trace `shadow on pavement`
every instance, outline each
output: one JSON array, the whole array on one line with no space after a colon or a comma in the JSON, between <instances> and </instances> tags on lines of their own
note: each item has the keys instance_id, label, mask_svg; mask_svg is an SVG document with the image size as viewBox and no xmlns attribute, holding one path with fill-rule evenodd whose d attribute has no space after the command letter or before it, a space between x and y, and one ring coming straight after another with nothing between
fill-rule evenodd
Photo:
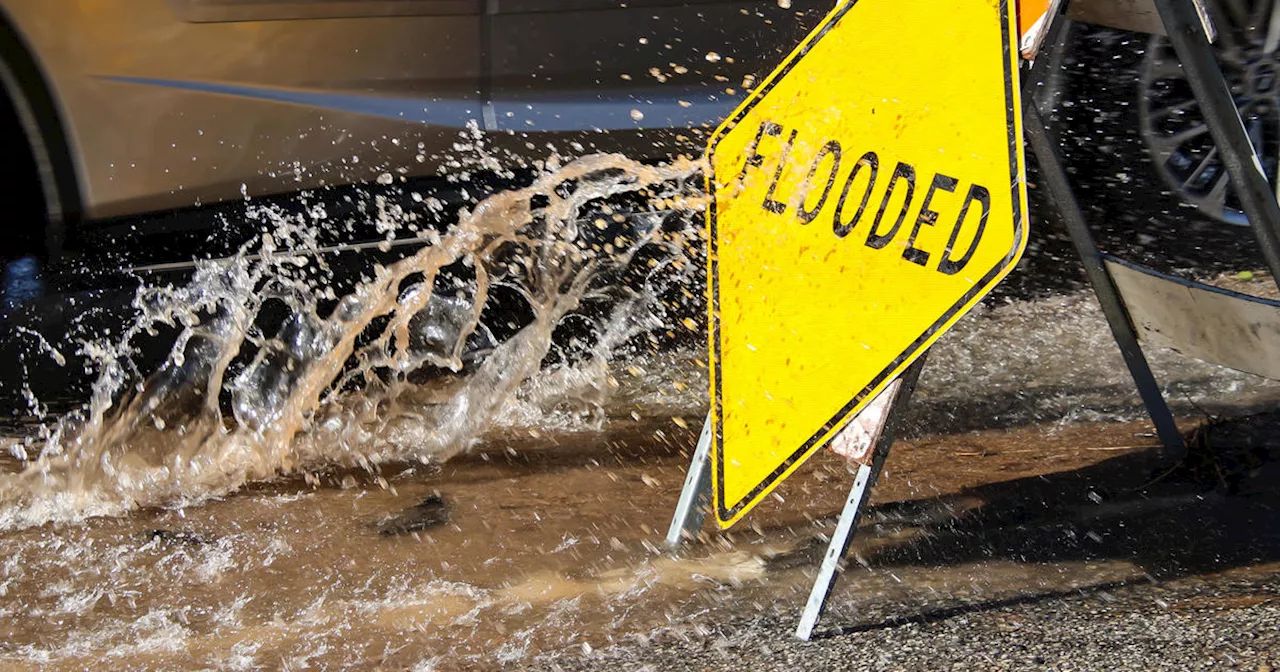
<instances>
[{"instance_id":1,"label":"shadow on pavement","mask_svg":"<svg viewBox=\"0 0 1280 672\"><path fill-rule=\"evenodd\" d=\"M1127 579L1103 581L1093 585L1035 591L821 630L816 636L827 637L891 628L908 623L931 623L963 615L1218 572L1280 560L1280 486L1280 413L1275 412L1204 425L1187 436L1193 447L1189 458L1173 463L1156 449L1123 455L1076 470L1011 480L968 489L943 498L874 505L867 513L863 533L883 537L913 526L917 532L902 544L874 544L860 552L859 559L875 568L910 566L936 567L1005 561L1033 564L1118 560L1134 563L1142 573ZM788 566L816 562L826 545L817 541L785 560ZM938 509L954 513L949 516L936 516Z\"/></svg>"},{"instance_id":2,"label":"shadow on pavement","mask_svg":"<svg viewBox=\"0 0 1280 672\"><path fill-rule=\"evenodd\" d=\"M877 622L825 628L814 631L813 640L893 628L910 623L919 623L924 624L935 623L970 613L995 610L1037 603L1047 600L1064 598L1086 594L1103 593L1109 591L1149 582L1147 577L1136 577L1132 579L1105 582L1085 587L1056 590L1050 590L975 603L970 603L932 610L909 616L892 616Z\"/></svg>"},{"instance_id":3,"label":"shadow on pavement","mask_svg":"<svg viewBox=\"0 0 1280 672\"><path fill-rule=\"evenodd\" d=\"M1190 470L1184 466L1172 471L1156 450L1116 457L1075 471L1019 479L979 487L960 493L984 503L960 518L930 528L919 541L878 551L870 559L874 564L950 564L997 559L1036 563L1078 560L1116 559L1134 562L1158 580L1280 559L1280 526L1275 523L1280 504L1280 451L1276 445L1262 447L1256 467L1233 446L1218 446L1225 483L1205 468Z\"/></svg>"}]
</instances>

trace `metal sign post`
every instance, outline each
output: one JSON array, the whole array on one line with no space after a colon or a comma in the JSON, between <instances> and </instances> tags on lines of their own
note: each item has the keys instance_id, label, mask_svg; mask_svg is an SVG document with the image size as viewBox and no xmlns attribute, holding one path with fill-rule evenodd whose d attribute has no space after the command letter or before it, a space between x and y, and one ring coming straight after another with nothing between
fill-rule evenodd
<instances>
[{"instance_id":1,"label":"metal sign post","mask_svg":"<svg viewBox=\"0 0 1280 672\"><path fill-rule=\"evenodd\" d=\"M1249 221L1274 280L1280 283L1280 206L1277 202L1277 193L1270 185L1236 107L1231 90L1220 69L1196 4L1193 0L1154 0L1160 17L1205 118L1208 128Z\"/></svg>"},{"instance_id":2,"label":"metal sign post","mask_svg":"<svg viewBox=\"0 0 1280 672\"><path fill-rule=\"evenodd\" d=\"M1027 244L1025 161L1022 147L1018 32L1012 3L959 0L842 0L714 133L708 147L708 191L711 405L666 541L673 546L697 534L708 508L722 527L732 526L824 445L858 454L858 477L814 587L799 635L807 639L819 617L885 457L928 348L1014 269ZM903 34L924 38L904 50Z\"/></svg>"},{"instance_id":3,"label":"metal sign post","mask_svg":"<svg viewBox=\"0 0 1280 672\"><path fill-rule=\"evenodd\" d=\"M1141 398L1163 444L1171 451L1180 455L1185 451L1184 441L1141 348L1125 307L1104 265L1102 255L1093 239L1043 121L1033 101L1028 96L1024 113L1026 132L1033 152L1055 206L1061 215L1082 263L1087 278L1097 298Z\"/></svg>"},{"instance_id":4,"label":"metal sign post","mask_svg":"<svg viewBox=\"0 0 1280 672\"><path fill-rule=\"evenodd\" d=\"M1180 60L1231 183L1235 187L1274 280L1280 283L1280 206L1242 123L1228 85L1216 63L1202 6L1195 0L1151 0ZM1027 138L1056 209L1063 218L1082 265L1157 433L1170 457L1184 458L1187 448L1161 390L1145 358L1129 304L1137 305L1161 301L1161 285L1167 287L1180 283L1149 274L1144 293L1131 283L1127 292L1121 292L1108 266L1114 263L1098 249L1058 156L1058 146L1030 95L1026 96L1024 115ZM1232 321L1222 312L1215 313L1216 328L1225 331L1250 329L1247 309L1236 310ZM1047 67L1061 67L1051 58L1043 58L1029 73L1025 89L1032 91ZM1064 50L1065 22L1059 21L1051 28L1058 39L1051 40L1053 52ZM1252 297L1236 296L1239 301L1257 303ZM1233 365L1207 356L1206 360ZM1194 344L1182 350L1196 351ZM1071 16L1072 4L1065 9Z\"/></svg>"},{"instance_id":5,"label":"metal sign post","mask_svg":"<svg viewBox=\"0 0 1280 672\"><path fill-rule=\"evenodd\" d=\"M706 513L711 501L711 419L709 415L705 421L695 448L675 512L665 540L669 547L677 547L683 540L695 538L702 526Z\"/></svg>"},{"instance_id":6,"label":"metal sign post","mask_svg":"<svg viewBox=\"0 0 1280 672\"><path fill-rule=\"evenodd\" d=\"M821 564L796 632L800 639L808 641L824 611L830 594L839 575L841 562L850 548L859 521L905 416L906 408L927 358L927 354L918 359L884 392L885 408L865 439L869 447L864 458L860 460L853 485ZM669 547L675 548L685 541L695 538L700 531L711 502L710 417L704 423L665 541ZM859 428L856 420L843 430L851 433Z\"/></svg>"},{"instance_id":7,"label":"metal sign post","mask_svg":"<svg viewBox=\"0 0 1280 672\"><path fill-rule=\"evenodd\" d=\"M858 523L905 415L906 408L925 362L925 357L920 357L892 387L888 412L871 438L873 445L869 461L859 465L854 482L822 562L796 631L798 639L808 641L824 611L840 570L840 563L848 552Z\"/></svg>"}]
</instances>

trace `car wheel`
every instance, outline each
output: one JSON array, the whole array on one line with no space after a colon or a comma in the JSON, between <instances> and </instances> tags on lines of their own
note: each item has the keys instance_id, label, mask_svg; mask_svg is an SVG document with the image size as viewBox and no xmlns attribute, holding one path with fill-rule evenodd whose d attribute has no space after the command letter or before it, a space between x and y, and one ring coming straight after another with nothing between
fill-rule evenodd
<instances>
[{"instance_id":1,"label":"car wheel","mask_svg":"<svg viewBox=\"0 0 1280 672\"><path fill-rule=\"evenodd\" d=\"M1198 208L1203 214L1222 222L1244 226L1249 225L1183 70L1167 37L1153 36L1140 66L1140 89L1138 99L1140 134L1159 176L1181 200ZM1215 44L1216 56L1269 181L1275 185L1280 154L1280 45L1280 3L1269 0L1223 0L1210 6L1218 37Z\"/></svg>"}]
</instances>

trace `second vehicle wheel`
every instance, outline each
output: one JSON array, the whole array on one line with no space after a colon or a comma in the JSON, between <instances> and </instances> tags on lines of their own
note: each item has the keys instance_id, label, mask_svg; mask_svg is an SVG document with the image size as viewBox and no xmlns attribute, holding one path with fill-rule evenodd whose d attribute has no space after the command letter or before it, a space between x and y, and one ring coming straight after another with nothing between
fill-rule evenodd
<instances>
[{"instance_id":1,"label":"second vehicle wheel","mask_svg":"<svg viewBox=\"0 0 1280 672\"><path fill-rule=\"evenodd\" d=\"M1140 69L1139 116L1141 136L1159 175L1177 196L1210 217L1231 224L1248 226L1246 219L1185 74L1167 37L1152 36ZM1275 185L1280 154L1280 44L1280 4L1272 0L1218 0L1209 5L1218 36L1215 45L1218 61L1269 181Z\"/></svg>"}]
</instances>

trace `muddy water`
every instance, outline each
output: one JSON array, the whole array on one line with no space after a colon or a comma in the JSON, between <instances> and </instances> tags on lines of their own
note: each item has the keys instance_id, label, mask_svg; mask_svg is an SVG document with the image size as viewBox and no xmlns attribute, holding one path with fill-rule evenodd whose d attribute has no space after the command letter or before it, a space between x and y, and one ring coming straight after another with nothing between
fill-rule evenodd
<instances>
[{"instance_id":1,"label":"muddy water","mask_svg":"<svg viewBox=\"0 0 1280 672\"><path fill-rule=\"evenodd\" d=\"M668 638L694 638L712 646L740 645L758 619L792 617L800 606L851 477L841 461L824 452L731 534L712 533L677 557L659 548L704 408L699 354L670 353L615 362L610 371L616 382L600 430L579 423L510 421L487 433L473 452L442 463L388 460L370 470L333 467L258 482L199 505L150 508L75 524L50 524L0 533L0 661L12 669L76 669L104 664L129 669L461 669L540 666L620 648L635 657ZM1137 581L1184 566L1184 559L1151 558L1137 547L1163 545L1129 532L1147 515L1149 529L1168 527L1172 513L1198 495L1180 489L1159 497L1136 493L1159 463L1145 422L1116 422L1137 412L1094 310L1084 297L1061 297L1041 302L992 307L967 321L932 355L907 438L896 447L875 497L877 505L855 549L853 570L834 602L832 620L853 623L911 617L922 610ZM1268 398L1274 390L1246 376L1156 355L1166 382L1243 408ZM439 492L449 505L448 523L414 533L382 536L377 524ZM1023 337L1046 326L1055 338ZM965 431L980 424L1022 428ZM24 466L8 459L9 473Z\"/></svg>"},{"instance_id":2,"label":"muddy water","mask_svg":"<svg viewBox=\"0 0 1280 672\"><path fill-rule=\"evenodd\" d=\"M638 647L657 637L697 637L723 621L792 612L800 606L812 568L850 478L842 462L824 454L738 531L709 536L677 558L656 547L677 492L693 434L669 421L615 424L608 432L514 433L492 440L481 453L434 468L398 467L375 476L362 471L332 472L311 484L298 477L252 487L221 500L185 509L140 511L126 517L93 519L78 527L36 527L0 537L4 565L0 572L0 658L15 669L73 669L102 664L128 668L331 669L340 667L449 669L545 663L549 656L583 656L611 644ZM874 564L858 574L854 601L841 603L840 613L914 602L958 602L1131 579L1145 572L1130 561L1101 558L1028 565L1009 558L969 559L954 563L874 562L877 553L913 545L988 504L973 488L1019 477L1078 469L1148 447L1139 424L924 438L899 445L877 496L879 503L915 501L915 505L879 507L856 556ZM376 522L439 491L452 506L448 524L400 537L377 534Z\"/></svg>"}]
</instances>

